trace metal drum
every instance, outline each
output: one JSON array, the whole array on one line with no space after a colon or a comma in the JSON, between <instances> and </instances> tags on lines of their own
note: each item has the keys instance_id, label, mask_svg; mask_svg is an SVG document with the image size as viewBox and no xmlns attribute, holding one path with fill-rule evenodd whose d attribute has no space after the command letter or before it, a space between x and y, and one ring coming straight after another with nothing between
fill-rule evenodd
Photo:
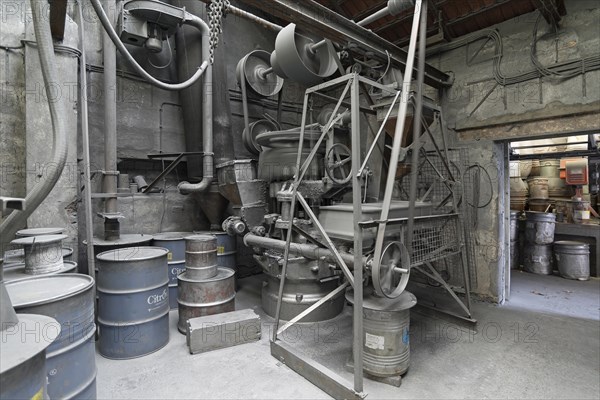
<instances>
[{"instance_id":1,"label":"metal drum","mask_svg":"<svg viewBox=\"0 0 600 400\"><path fill-rule=\"evenodd\" d=\"M212 278L217 274L217 238L213 235L195 235L186 238L185 263L187 278L199 281Z\"/></svg>"},{"instance_id":2,"label":"metal drum","mask_svg":"<svg viewBox=\"0 0 600 400\"><path fill-rule=\"evenodd\" d=\"M526 239L528 243L532 244L545 245L552 244L554 240L556 217L553 213L531 212L527 212L526 235Z\"/></svg>"},{"instance_id":3,"label":"metal drum","mask_svg":"<svg viewBox=\"0 0 600 400\"><path fill-rule=\"evenodd\" d=\"M303 258L290 258L288 264L280 314L281 319L287 322L320 300L340 285L339 276L332 276L327 264ZM281 266L280 262L281 257L273 255L267 255L256 258L263 270L266 279L263 283L261 297L263 310L271 317L275 317L280 283ZM329 301L325 306L319 308L303 319L304 322L324 321L335 317L341 313L345 302L343 296L339 296Z\"/></svg>"},{"instance_id":4,"label":"metal drum","mask_svg":"<svg viewBox=\"0 0 600 400\"><path fill-rule=\"evenodd\" d=\"M588 244L574 241L559 241L554 244L554 251L555 259L559 273L563 278L577 280L589 280L590 276L590 249Z\"/></svg>"},{"instance_id":5,"label":"metal drum","mask_svg":"<svg viewBox=\"0 0 600 400\"><path fill-rule=\"evenodd\" d=\"M89 276L77 274L63 274L53 276L35 277L8 283L6 287L17 313L44 315L55 319L60 326L61 333L48 348L46 354L46 368L48 379L48 394L51 399L96 399L95 335L96 329L94 322L94 280Z\"/></svg>"},{"instance_id":6,"label":"metal drum","mask_svg":"<svg viewBox=\"0 0 600 400\"><path fill-rule=\"evenodd\" d=\"M76 273L78 265L76 262L70 261L64 261L64 265L63 268L55 272L51 272L46 274L33 275L27 272L24 264L18 264L9 266L5 268L4 273L4 278L5 282L11 282L13 281L31 278L35 276L49 276L68 273Z\"/></svg>"},{"instance_id":7,"label":"metal drum","mask_svg":"<svg viewBox=\"0 0 600 400\"><path fill-rule=\"evenodd\" d=\"M560 178L560 159L546 159L544 160L540 160L540 176L546 178Z\"/></svg>"},{"instance_id":8,"label":"metal drum","mask_svg":"<svg viewBox=\"0 0 600 400\"><path fill-rule=\"evenodd\" d=\"M153 246L169 249L168 258L168 262L178 262L185 261L185 238L194 234L190 232L167 232L155 235L153 239Z\"/></svg>"},{"instance_id":9,"label":"metal drum","mask_svg":"<svg viewBox=\"0 0 600 400\"><path fill-rule=\"evenodd\" d=\"M178 281L177 276L186 271L185 261L181 261L177 262L168 262L169 282L169 299L170 309L174 310L178 309L177 297L177 293Z\"/></svg>"},{"instance_id":10,"label":"metal drum","mask_svg":"<svg viewBox=\"0 0 600 400\"><path fill-rule=\"evenodd\" d=\"M525 271L536 274L545 275L551 275L553 271L552 256L552 245L542 245L527 243L524 249L524 258L523 262Z\"/></svg>"},{"instance_id":11,"label":"metal drum","mask_svg":"<svg viewBox=\"0 0 600 400\"><path fill-rule=\"evenodd\" d=\"M98 305L99 343L99 351L102 356L113 359L129 359L143 356L154 352L165 346L169 340L169 279L167 265L167 249L152 247L136 247L108 251L97 256L97 265L99 272L97 280L97 287L99 299Z\"/></svg>"},{"instance_id":12,"label":"metal drum","mask_svg":"<svg viewBox=\"0 0 600 400\"><path fill-rule=\"evenodd\" d=\"M93 241L94 245L94 256L96 257L100 254L112 250L135 247L138 246L140 247L149 246L153 238L153 235L135 234L121 234L120 238L116 240L106 240L94 237ZM80 272L84 273L88 272L86 264L82 271L80 267ZM87 241L84 239L83 244L87 246Z\"/></svg>"},{"instance_id":13,"label":"metal drum","mask_svg":"<svg viewBox=\"0 0 600 400\"><path fill-rule=\"evenodd\" d=\"M235 274L233 270L226 268L219 267L216 276L210 279L199 281L188 277L188 272L179 275L178 297L179 313L178 329L182 333L186 332L187 321L192 318L234 311L235 309Z\"/></svg>"},{"instance_id":14,"label":"metal drum","mask_svg":"<svg viewBox=\"0 0 600 400\"><path fill-rule=\"evenodd\" d=\"M363 369L365 373L373 377L382 378L400 377L408 370L410 362L410 346L409 342L410 334L410 309L417 304L416 296L405 290L397 299L391 299L377 297L370 293L364 296L363 305L364 326L363 347ZM353 304L353 291L346 291L346 299Z\"/></svg>"},{"instance_id":15,"label":"metal drum","mask_svg":"<svg viewBox=\"0 0 600 400\"><path fill-rule=\"evenodd\" d=\"M549 193L548 178L533 177L528 179L529 191L530 197L536 199L549 199Z\"/></svg>"},{"instance_id":16,"label":"metal drum","mask_svg":"<svg viewBox=\"0 0 600 400\"><path fill-rule=\"evenodd\" d=\"M19 237L30 237L48 235L60 235L64 233L65 229L63 228L32 228L30 229L24 229L17 231L16 236Z\"/></svg>"},{"instance_id":17,"label":"metal drum","mask_svg":"<svg viewBox=\"0 0 600 400\"><path fill-rule=\"evenodd\" d=\"M64 267L63 258L62 241L69 237L66 235L45 235L33 237L25 237L12 241L11 244L23 246L25 258L25 269L28 274L33 275L40 275L59 271Z\"/></svg>"},{"instance_id":18,"label":"metal drum","mask_svg":"<svg viewBox=\"0 0 600 400\"><path fill-rule=\"evenodd\" d=\"M226 232L220 231L208 231L204 232L196 232L194 233L212 235L216 236L217 240L217 265L221 267L230 268L235 270L237 265L236 261L237 251L237 242L236 237L228 235Z\"/></svg>"},{"instance_id":19,"label":"metal drum","mask_svg":"<svg viewBox=\"0 0 600 400\"><path fill-rule=\"evenodd\" d=\"M511 211L510 214L510 241L513 242L517 241L519 237L519 222L520 212L518 211Z\"/></svg>"}]
</instances>

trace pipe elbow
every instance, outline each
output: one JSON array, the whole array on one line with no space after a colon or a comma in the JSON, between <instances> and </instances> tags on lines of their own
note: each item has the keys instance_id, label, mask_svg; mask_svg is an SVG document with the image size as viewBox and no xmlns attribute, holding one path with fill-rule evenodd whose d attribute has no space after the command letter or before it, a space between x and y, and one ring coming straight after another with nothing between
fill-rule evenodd
<instances>
[{"instance_id":1,"label":"pipe elbow","mask_svg":"<svg viewBox=\"0 0 600 400\"><path fill-rule=\"evenodd\" d=\"M178 186L178 190L180 194L187 195L194 193L200 193L206 191L210 186L213 180L213 176L205 176L200 183L194 184L187 182L181 182Z\"/></svg>"}]
</instances>

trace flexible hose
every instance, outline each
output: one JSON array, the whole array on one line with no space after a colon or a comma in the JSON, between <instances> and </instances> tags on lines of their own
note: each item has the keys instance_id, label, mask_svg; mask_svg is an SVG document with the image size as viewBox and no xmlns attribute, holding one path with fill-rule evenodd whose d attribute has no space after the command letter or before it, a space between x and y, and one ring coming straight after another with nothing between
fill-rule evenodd
<instances>
[{"instance_id":1,"label":"flexible hose","mask_svg":"<svg viewBox=\"0 0 600 400\"><path fill-rule=\"evenodd\" d=\"M171 84L165 83L153 77L141 67L126 48L112 26L99 0L90 0L95 11L106 32L117 48L136 71L150 83L157 87L165 90L176 91L188 88L197 82L204 73L210 64L208 60L204 60L199 68L193 76L184 82L176 84ZM196 17L191 20L191 24L201 30L203 35L209 35L209 29L207 23Z\"/></svg>"},{"instance_id":2,"label":"flexible hose","mask_svg":"<svg viewBox=\"0 0 600 400\"><path fill-rule=\"evenodd\" d=\"M0 224L0 235L3 241L11 240L18 229L24 226L28 217L33 213L52 190L62 174L67 158L67 137L64 123L61 117L65 115L63 104L59 99L51 99L52 85L59 81L56 71L56 63L53 44L47 15L42 12L48 9L41 7L36 0L30 0L32 11L35 34L38 45L38 51L45 88L48 97L49 109L52 123L53 137L53 153L52 158L48 164L49 175L39 181L25 198L27 208L23 211L14 211Z\"/></svg>"}]
</instances>

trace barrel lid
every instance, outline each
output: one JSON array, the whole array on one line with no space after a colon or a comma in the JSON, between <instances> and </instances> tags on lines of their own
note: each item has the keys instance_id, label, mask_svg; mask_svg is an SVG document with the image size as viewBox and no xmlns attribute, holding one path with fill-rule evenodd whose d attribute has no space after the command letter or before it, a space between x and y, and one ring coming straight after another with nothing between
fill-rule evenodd
<instances>
[{"instance_id":1,"label":"barrel lid","mask_svg":"<svg viewBox=\"0 0 600 400\"><path fill-rule=\"evenodd\" d=\"M36 244L47 244L61 241L69 237L63 234L58 235L49 235L35 236L25 237L18 239L12 241L11 244L28 246Z\"/></svg>"},{"instance_id":2,"label":"barrel lid","mask_svg":"<svg viewBox=\"0 0 600 400\"><path fill-rule=\"evenodd\" d=\"M93 242L94 246L100 246L98 247L107 246L105 247L114 246L134 245L138 244L149 243L153 239L153 235L139 234L121 234L120 238L115 240L107 240L100 238L94 237ZM88 244L87 239L82 242L86 245Z\"/></svg>"},{"instance_id":3,"label":"barrel lid","mask_svg":"<svg viewBox=\"0 0 600 400\"><path fill-rule=\"evenodd\" d=\"M589 249L589 244L581 242L573 241L558 241L554 243L554 246L563 247L569 247L583 249Z\"/></svg>"},{"instance_id":4,"label":"barrel lid","mask_svg":"<svg viewBox=\"0 0 600 400\"><path fill-rule=\"evenodd\" d=\"M417 300L413 293L406 290L402 292L400 296L394 299L390 299L376 296L371 289L365 289L363 300L363 308L378 311L403 311L411 308L417 304ZM354 291L350 289L346 291L346 298L352 305L354 302Z\"/></svg>"},{"instance_id":5,"label":"barrel lid","mask_svg":"<svg viewBox=\"0 0 600 400\"><path fill-rule=\"evenodd\" d=\"M12 264L4 268L4 280L7 282L11 282L13 281L27 279L35 277L48 276L67 273L75 273L78 265L76 262L70 261L63 261L63 267L56 271L47 274L37 275L33 275L25 273L25 264L22 263L18 264Z\"/></svg>"},{"instance_id":6,"label":"barrel lid","mask_svg":"<svg viewBox=\"0 0 600 400\"><path fill-rule=\"evenodd\" d=\"M25 229L17 231L16 236L21 237L39 236L44 235L56 235L63 234L65 230L64 228L32 228L30 229Z\"/></svg>"},{"instance_id":7,"label":"barrel lid","mask_svg":"<svg viewBox=\"0 0 600 400\"><path fill-rule=\"evenodd\" d=\"M187 277L187 272L183 272L183 273L178 275L178 279L187 282L210 282L228 279L234 275L235 271L229 268L223 267L217 267L217 275L211 278L201 280L201 281L195 279L191 279Z\"/></svg>"},{"instance_id":8,"label":"barrel lid","mask_svg":"<svg viewBox=\"0 0 600 400\"><path fill-rule=\"evenodd\" d=\"M140 246L142 247L131 247L112 250L101 253L96 257L98 261L119 262L125 262L149 260L162 257L166 257L170 250L159 247Z\"/></svg>"},{"instance_id":9,"label":"barrel lid","mask_svg":"<svg viewBox=\"0 0 600 400\"><path fill-rule=\"evenodd\" d=\"M157 241L175 241L185 239L186 237L194 235L194 233L190 232L163 232L156 235L154 235L154 240Z\"/></svg>"},{"instance_id":10,"label":"barrel lid","mask_svg":"<svg viewBox=\"0 0 600 400\"><path fill-rule=\"evenodd\" d=\"M224 236L223 235L229 236L226 232L222 231L194 231L194 234L199 235L197 234L204 235Z\"/></svg>"},{"instance_id":11,"label":"barrel lid","mask_svg":"<svg viewBox=\"0 0 600 400\"><path fill-rule=\"evenodd\" d=\"M212 234L206 233L204 234L195 234L191 236L186 237L186 240L193 241L212 241L216 240L216 236Z\"/></svg>"},{"instance_id":12,"label":"barrel lid","mask_svg":"<svg viewBox=\"0 0 600 400\"><path fill-rule=\"evenodd\" d=\"M90 276L79 274L60 274L58 275L34 277L6 283L6 288L15 309L34 306L58 300L78 294L94 286L94 281Z\"/></svg>"},{"instance_id":13,"label":"barrel lid","mask_svg":"<svg viewBox=\"0 0 600 400\"><path fill-rule=\"evenodd\" d=\"M553 222L556 220L556 215L552 213L548 213L532 211L527 211L526 213L528 221L529 220L545 220Z\"/></svg>"}]
</instances>

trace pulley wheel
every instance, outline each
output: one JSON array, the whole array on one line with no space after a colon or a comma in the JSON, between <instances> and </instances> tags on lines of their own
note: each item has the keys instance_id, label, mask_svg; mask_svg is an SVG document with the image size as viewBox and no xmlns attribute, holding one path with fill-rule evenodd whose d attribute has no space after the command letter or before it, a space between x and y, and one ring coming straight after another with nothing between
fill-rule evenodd
<instances>
[{"instance_id":1,"label":"pulley wheel","mask_svg":"<svg viewBox=\"0 0 600 400\"><path fill-rule=\"evenodd\" d=\"M352 175L351 164L352 158L350 149L342 143L336 143L331 147L327 153L325 170L328 177L335 183L339 185L344 185L351 181Z\"/></svg>"},{"instance_id":2,"label":"pulley wheel","mask_svg":"<svg viewBox=\"0 0 600 400\"><path fill-rule=\"evenodd\" d=\"M335 54L332 53L327 45L314 46L317 42L306 36L299 34L296 29L296 25L292 23L279 32L276 39L275 48L271 62L275 71L280 75L309 86L315 85L324 79L334 74L337 69L337 65L335 61Z\"/></svg>"},{"instance_id":3,"label":"pulley wheel","mask_svg":"<svg viewBox=\"0 0 600 400\"><path fill-rule=\"evenodd\" d=\"M256 137L261 134L267 132L274 131L278 129L277 125L272 121L266 119L262 119L254 122L249 125L249 133L247 129L243 130L242 138L244 145L249 152L253 154L258 155L262 151L262 147L256 142Z\"/></svg>"},{"instance_id":4,"label":"pulley wheel","mask_svg":"<svg viewBox=\"0 0 600 400\"><path fill-rule=\"evenodd\" d=\"M236 70L236 74L239 84L243 73L248 87L254 92L259 95L267 97L273 96L280 92L283 86L284 80L273 71L268 73L271 67L270 57L272 56L267 52L263 50L256 50L251 52L239 61Z\"/></svg>"},{"instance_id":5,"label":"pulley wheel","mask_svg":"<svg viewBox=\"0 0 600 400\"><path fill-rule=\"evenodd\" d=\"M407 250L403 243L395 241L388 244L384 250L378 267L374 267L371 272L373 284L375 291L378 296L385 297L392 299L400 296L407 286L410 274L410 258Z\"/></svg>"},{"instance_id":6,"label":"pulley wheel","mask_svg":"<svg viewBox=\"0 0 600 400\"><path fill-rule=\"evenodd\" d=\"M256 143L260 146L272 148L284 148L293 147L297 149L300 138L300 128L293 128L293 129L282 131L274 131L262 133L256 136ZM307 127L305 130L304 139L305 142L316 142L319 138L321 134L321 131Z\"/></svg>"}]
</instances>

